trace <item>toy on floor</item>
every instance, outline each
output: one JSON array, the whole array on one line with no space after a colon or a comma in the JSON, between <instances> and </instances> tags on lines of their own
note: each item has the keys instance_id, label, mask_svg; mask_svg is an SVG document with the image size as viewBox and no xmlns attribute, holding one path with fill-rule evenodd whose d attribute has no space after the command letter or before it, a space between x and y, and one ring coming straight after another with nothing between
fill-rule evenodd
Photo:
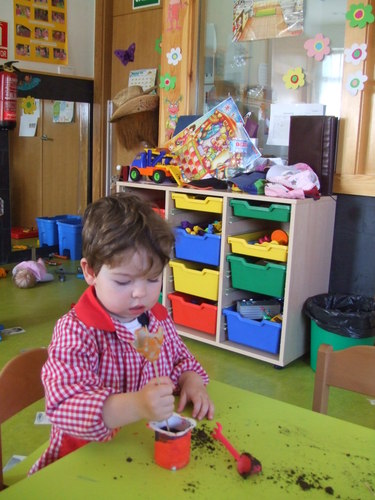
<instances>
[{"instance_id":1,"label":"toy on floor","mask_svg":"<svg viewBox=\"0 0 375 500\"><path fill-rule=\"evenodd\" d=\"M6 268L0 267L0 278L6 278L7 274L7 271L4 269Z\"/></svg>"},{"instance_id":2,"label":"toy on floor","mask_svg":"<svg viewBox=\"0 0 375 500\"><path fill-rule=\"evenodd\" d=\"M12 272L13 280L15 284L18 288L31 288L35 286L38 282L46 282L53 281L54 278L52 274L48 273L44 261L40 258L36 261L24 261L18 264L13 268Z\"/></svg>"}]
</instances>

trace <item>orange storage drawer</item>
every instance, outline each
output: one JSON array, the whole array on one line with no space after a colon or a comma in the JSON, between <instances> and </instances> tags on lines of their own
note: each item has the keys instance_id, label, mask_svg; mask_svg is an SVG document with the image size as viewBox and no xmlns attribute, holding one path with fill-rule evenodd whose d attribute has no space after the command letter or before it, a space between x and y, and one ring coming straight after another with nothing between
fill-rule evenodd
<instances>
[{"instance_id":1,"label":"orange storage drawer","mask_svg":"<svg viewBox=\"0 0 375 500\"><path fill-rule=\"evenodd\" d=\"M175 292L168 295L172 305L172 314L174 322L177 324L189 327L212 335L216 335L217 310L217 306L205 302L201 299L177 292Z\"/></svg>"}]
</instances>

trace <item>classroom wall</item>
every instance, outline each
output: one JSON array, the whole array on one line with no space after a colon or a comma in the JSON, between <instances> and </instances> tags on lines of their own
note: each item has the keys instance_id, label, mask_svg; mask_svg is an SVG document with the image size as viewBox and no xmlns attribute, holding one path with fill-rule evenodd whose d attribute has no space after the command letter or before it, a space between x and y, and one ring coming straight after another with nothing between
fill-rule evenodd
<instances>
[{"instance_id":1,"label":"classroom wall","mask_svg":"<svg viewBox=\"0 0 375 500\"><path fill-rule=\"evenodd\" d=\"M17 64L17 68L21 70L59 74L71 76L93 78L94 74L95 20L95 0L67 0L68 50L68 65L59 65L21 61ZM13 0L1 0L0 20L8 22L8 60L16 60L14 48L14 25ZM0 64L5 61L0 59Z\"/></svg>"}]
</instances>

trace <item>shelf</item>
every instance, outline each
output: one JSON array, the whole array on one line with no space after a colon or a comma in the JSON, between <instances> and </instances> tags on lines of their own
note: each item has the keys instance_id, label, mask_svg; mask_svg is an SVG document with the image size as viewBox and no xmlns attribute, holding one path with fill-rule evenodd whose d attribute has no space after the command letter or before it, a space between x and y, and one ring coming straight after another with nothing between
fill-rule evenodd
<instances>
[{"instance_id":1,"label":"shelf","mask_svg":"<svg viewBox=\"0 0 375 500\"><path fill-rule=\"evenodd\" d=\"M184 309L178 311L177 331L182 336L278 366L285 366L309 351L309 325L302 311L305 300L309 297L328 291L336 201L334 197L322 197L317 201L310 199L286 199L228 191L205 191L178 187L174 184L157 185L151 182L117 182L117 191L136 191L142 196L163 206L165 217L174 228L180 227L181 222L187 220L195 224L206 222L209 217L221 219L222 231L220 236L215 242L215 258L208 265L206 261L211 250L195 249L195 245L208 243L203 240L191 240L200 236L183 235L180 230L178 245L183 247L182 255L180 247L163 272L163 304L173 316L173 297L186 294L190 297L187 303L178 303L179 307L186 308L186 318L184 318ZM246 329L233 335L233 325L229 325L224 311L234 306L237 300L247 299L255 292L277 298L283 298L283 320L281 325L269 325L270 344L255 343L252 347ZM271 232L278 228L286 232L289 238L288 245L274 245L270 247L274 255L270 257L265 245L250 245L261 249L261 255L249 253L247 238L245 235L245 249L237 253L233 243L237 244L243 235ZM207 324L199 330L199 322L191 316L205 313L206 302L210 313L202 318ZM207 210L207 206L215 207L218 212ZM234 342L229 339L234 338L243 342Z\"/></svg>"}]
</instances>

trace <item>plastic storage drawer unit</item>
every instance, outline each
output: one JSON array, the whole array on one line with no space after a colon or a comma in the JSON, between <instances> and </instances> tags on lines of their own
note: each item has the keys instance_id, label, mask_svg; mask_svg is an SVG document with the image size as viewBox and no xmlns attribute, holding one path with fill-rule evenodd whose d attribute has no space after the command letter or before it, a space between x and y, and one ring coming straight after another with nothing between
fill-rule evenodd
<instances>
[{"instance_id":1,"label":"plastic storage drawer unit","mask_svg":"<svg viewBox=\"0 0 375 500\"><path fill-rule=\"evenodd\" d=\"M217 234L194 235L187 233L183 228L176 228L175 231L176 238L175 247L175 254L178 259L183 259L187 260L215 266L218 266L220 262L220 254L221 236Z\"/></svg>"},{"instance_id":2,"label":"plastic storage drawer unit","mask_svg":"<svg viewBox=\"0 0 375 500\"><path fill-rule=\"evenodd\" d=\"M223 206L223 199L220 197L214 197L210 196L204 197L198 197L195 195L189 195L181 193L172 193L172 198L175 202L175 207L181 209L206 212L217 213L221 214Z\"/></svg>"},{"instance_id":3,"label":"plastic storage drawer unit","mask_svg":"<svg viewBox=\"0 0 375 500\"><path fill-rule=\"evenodd\" d=\"M259 231L261 232L246 233L228 237L228 242L231 246L232 252L235 253L249 256L285 262L287 261L288 247L287 245L281 245L273 242L257 243L259 238L263 237L269 233L269 231Z\"/></svg>"},{"instance_id":4,"label":"plastic storage drawer unit","mask_svg":"<svg viewBox=\"0 0 375 500\"><path fill-rule=\"evenodd\" d=\"M173 260L169 262L169 264L173 271L174 285L175 290L181 292L215 301L219 300L218 299L219 271L200 267L193 263L186 264L179 261Z\"/></svg>"},{"instance_id":5,"label":"plastic storage drawer unit","mask_svg":"<svg viewBox=\"0 0 375 500\"><path fill-rule=\"evenodd\" d=\"M232 254L228 254L226 258L230 265L232 286L239 289L280 298L284 297L285 282L286 274L286 265L267 261L252 261L244 257Z\"/></svg>"},{"instance_id":6,"label":"plastic storage drawer unit","mask_svg":"<svg viewBox=\"0 0 375 500\"><path fill-rule=\"evenodd\" d=\"M252 218L275 221L286 222L290 221L290 213L291 209L290 205L276 204L277 203L259 205L259 204L252 203L246 200L231 199L230 201L230 205L233 209L233 215L241 217Z\"/></svg>"},{"instance_id":7,"label":"plastic storage drawer unit","mask_svg":"<svg viewBox=\"0 0 375 500\"><path fill-rule=\"evenodd\" d=\"M189 327L213 335L216 333L217 314L217 306L212 304L205 303L202 299L200 299L176 292L168 295L172 305L172 313L174 322L177 324Z\"/></svg>"},{"instance_id":8,"label":"plastic storage drawer unit","mask_svg":"<svg viewBox=\"0 0 375 500\"><path fill-rule=\"evenodd\" d=\"M259 321L243 318L240 314L236 312L234 306L223 309L223 313L226 317L227 327L227 336L228 340L253 348L275 354L279 353L281 327L280 323L273 322L266 320Z\"/></svg>"}]
</instances>

